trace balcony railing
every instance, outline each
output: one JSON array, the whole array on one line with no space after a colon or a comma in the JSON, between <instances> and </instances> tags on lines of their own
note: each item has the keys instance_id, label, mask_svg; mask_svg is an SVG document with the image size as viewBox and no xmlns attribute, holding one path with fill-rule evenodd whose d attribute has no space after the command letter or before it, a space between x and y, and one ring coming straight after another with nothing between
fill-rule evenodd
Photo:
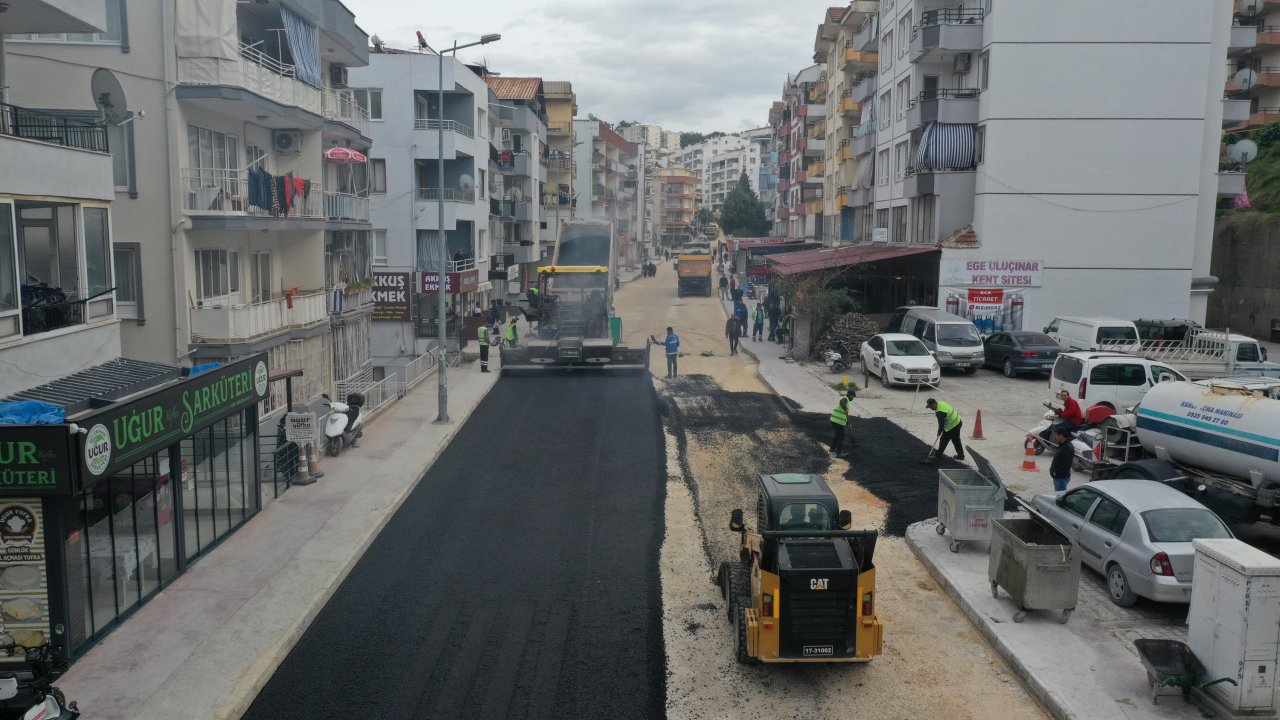
<instances>
[{"instance_id":1,"label":"balcony railing","mask_svg":"<svg viewBox=\"0 0 1280 720\"><path fill-rule=\"evenodd\" d=\"M451 273L473 270L476 268L476 261L474 257L470 257L455 260L451 260L446 263L446 272Z\"/></svg>"},{"instance_id":2,"label":"balcony railing","mask_svg":"<svg viewBox=\"0 0 1280 720\"><path fill-rule=\"evenodd\" d=\"M248 172L244 170L201 168L183 168L181 172L183 192L183 207L188 213L204 215L241 215L257 217L267 217L321 219L329 217L325 212L323 188L317 184L310 185L305 196L292 198L286 213L284 200L280 198L278 213L271 208L271 193L258 201L268 207L251 204Z\"/></svg>"},{"instance_id":3,"label":"balcony railing","mask_svg":"<svg viewBox=\"0 0 1280 720\"><path fill-rule=\"evenodd\" d=\"M475 188L468 189L420 187L417 190L417 200L422 201L465 202L475 202Z\"/></svg>"},{"instance_id":4,"label":"balcony railing","mask_svg":"<svg viewBox=\"0 0 1280 720\"><path fill-rule=\"evenodd\" d=\"M293 65L284 64L254 48L242 42L237 63L220 63L210 64L207 58L178 58L179 83L193 85L227 85L241 87L262 96L289 106L298 107L319 116L323 115L322 91L297 79Z\"/></svg>"},{"instance_id":5,"label":"balcony railing","mask_svg":"<svg viewBox=\"0 0 1280 720\"><path fill-rule=\"evenodd\" d=\"M980 8L941 8L922 12L920 18L920 22L915 25L912 30L913 39L922 29L941 25L980 24L984 18L984 10Z\"/></svg>"},{"instance_id":6,"label":"balcony railing","mask_svg":"<svg viewBox=\"0 0 1280 720\"><path fill-rule=\"evenodd\" d=\"M373 288L369 287L352 290L344 283L335 286L326 293L328 310L332 314L340 314L354 311L373 304Z\"/></svg>"},{"instance_id":7,"label":"balcony railing","mask_svg":"<svg viewBox=\"0 0 1280 720\"><path fill-rule=\"evenodd\" d=\"M44 303L22 307L22 331L24 335L30 335L47 332L70 326L81 324L85 322L85 307L88 300L71 300L66 302L54 303Z\"/></svg>"},{"instance_id":8,"label":"balcony railing","mask_svg":"<svg viewBox=\"0 0 1280 720\"><path fill-rule=\"evenodd\" d=\"M443 120L443 129L447 132L455 132L469 138L474 138L474 132L472 127L460 122L452 120ZM439 130L442 122L438 119L428 118L416 118L414 126L416 130Z\"/></svg>"},{"instance_id":9,"label":"balcony railing","mask_svg":"<svg viewBox=\"0 0 1280 720\"><path fill-rule=\"evenodd\" d=\"M350 91L337 91L330 89L324 91L322 101L324 117L329 120L341 122L354 128L363 135L368 137L370 130L370 119L367 111L358 104Z\"/></svg>"},{"instance_id":10,"label":"balcony railing","mask_svg":"<svg viewBox=\"0 0 1280 720\"><path fill-rule=\"evenodd\" d=\"M0 103L0 134L103 153L108 152L106 126L18 106Z\"/></svg>"},{"instance_id":11,"label":"balcony railing","mask_svg":"<svg viewBox=\"0 0 1280 720\"><path fill-rule=\"evenodd\" d=\"M549 170L573 170L573 160L569 157L558 157L552 156L544 159L543 163Z\"/></svg>"},{"instance_id":12,"label":"balcony railing","mask_svg":"<svg viewBox=\"0 0 1280 720\"><path fill-rule=\"evenodd\" d=\"M352 194L326 191L324 194L325 214L329 219L369 222L369 199Z\"/></svg>"},{"instance_id":13,"label":"balcony railing","mask_svg":"<svg viewBox=\"0 0 1280 720\"><path fill-rule=\"evenodd\" d=\"M251 304L239 304L219 306L202 305L190 309L192 342L241 341L269 335L290 328L307 327L327 320L328 309L325 290L301 293L288 298L282 297Z\"/></svg>"},{"instance_id":14,"label":"balcony railing","mask_svg":"<svg viewBox=\"0 0 1280 720\"><path fill-rule=\"evenodd\" d=\"M572 122L554 121L547 123L548 134L553 135L570 135L572 132Z\"/></svg>"}]
</instances>

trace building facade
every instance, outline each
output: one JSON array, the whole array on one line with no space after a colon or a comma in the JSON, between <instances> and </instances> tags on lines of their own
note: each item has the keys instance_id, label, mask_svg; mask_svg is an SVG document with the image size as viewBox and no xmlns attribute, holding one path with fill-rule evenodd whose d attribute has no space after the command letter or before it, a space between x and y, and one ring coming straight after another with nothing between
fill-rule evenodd
<instances>
[{"instance_id":1,"label":"building facade","mask_svg":"<svg viewBox=\"0 0 1280 720\"><path fill-rule=\"evenodd\" d=\"M543 260L543 233L546 223L542 213L547 197L546 189L549 166L554 160L558 166L569 160L567 156L552 156L547 143L547 118L542 78L487 75L486 79L498 101L490 110L499 130L497 158L499 173L490 176L489 196L498 198L498 204L491 202L491 215L496 208L500 222L499 234L502 251L513 264L520 266L521 284L505 281L505 289L510 295L523 291L523 283L534 279L536 264Z\"/></svg>"},{"instance_id":2,"label":"building facade","mask_svg":"<svg viewBox=\"0 0 1280 720\"><path fill-rule=\"evenodd\" d=\"M632 266L642 260L635 211L644 195L637 190L638 175L632 176L636 165L636 148L601 120L577 119L574 123L575 144L574 161L578 200L575 212L577 218L608 221L613 225L615 260L619 266Z\"/></svg>"},{"instance_id":3,"label":"building facade","mask_svg":"<svg viewBox=\"0 0 1280 720\"><path fill-rule=\"evenodd\" d=\"M826 155L825 121L827 114L826 97L828 79L823 65L815 64L789 77L783 88L782 107L770 116L778 137L779 170L778 193L775 227L782 236L795 239L820 240L823 236L823 175L810 177L807 171L811 164L821 164Z\"/></svg>"},{"instance_id":4,"label":"building facade","mask_svg":"<svg viewBox=\"0 0 1280 720\"><path fill-rule=\"evenodd\" d=\"M662 246L669 248L679 246L694 236L693 221L696 209L696 196L695 187L698 182L697 174L689 169L677 167L661 168L654 173L655 203L657 207L651 212L651 216L657 218L659 242Z\"/></svg>"},{"instance_id":5,"label":"building facade","mask_svg":"<svg viewBox=\"0 0 1280 720\"><path fill-rule=\"evenodd\" d=\"M543 197L543 216L546 227L542 236L548 257L553 256L554 246L557 240L560 223L574 218L576 196L574 170L574 119L577 114L576 96L569 81L544 81L543 86L547 117L547 136L548 155L546 187Z\"/></svg>"}]
</instances>

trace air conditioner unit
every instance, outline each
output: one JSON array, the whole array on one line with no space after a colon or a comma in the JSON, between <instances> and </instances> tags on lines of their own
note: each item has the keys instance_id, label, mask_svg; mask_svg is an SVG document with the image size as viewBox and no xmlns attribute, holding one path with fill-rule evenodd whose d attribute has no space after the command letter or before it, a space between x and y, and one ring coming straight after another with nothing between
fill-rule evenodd
<instances>
[{"instance_id":1,"label":"air conditioner unit","mask_svg":"<svg viewBox=\"0 0 1280 720\"><path fill-rule=\"evenodd\" d=\"M290 129L288 130L275 130L272 134L272 142L274 150L279 154L301 154L302 146L302 130Z\"/></svg>"},{"instance_id":2,"label":"air conditioner unit","mask_svg":"<svg viewBox=\"0 0 1280 720\"><path fill-rule=\"evenodd\" d=\"M966 74L970 72L972 61L972 53L961 53L956 56L954 62L954 72L958 74Z\"/></svg>"},{"instance_id":3,"label":"air conditioner unit","mask_svg":"<svg viewBox=\"0 0 1280 720\"><path fill-rule=\"evenodd\" d=\"M503 142L512 142L512 134L510 128L505 128L502 130L502 134L501 138Z\"/></svg>"},{"instance_id":4,"label":"air conditioner unit","mask_svg":"<svg viewBox=\"0 0 1280 720\"><path fill-rule=\"evenodd\" d=\"M335 88L344 88L348 86L348 70L347 66L335 63L330 65L330 85Z\"/></svg>"}]
</instances>

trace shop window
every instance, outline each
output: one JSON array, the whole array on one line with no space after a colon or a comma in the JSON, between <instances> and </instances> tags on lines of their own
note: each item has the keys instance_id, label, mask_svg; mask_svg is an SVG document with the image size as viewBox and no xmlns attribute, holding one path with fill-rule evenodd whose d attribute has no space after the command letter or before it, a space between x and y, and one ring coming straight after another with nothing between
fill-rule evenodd
<instances>
[{"instance_id":1,"label":"shop window","mask_svg":"<svg viewBox=\"0 0 1280 720\"><path fill-rule=\"evenodd\" d=\"M240 413L197 432L180 443L183 555L188 561L203 553L241 524L257 503L252 496L252 479L255 430L245 421L246 413Z\"/></svg>"}]
</instances>

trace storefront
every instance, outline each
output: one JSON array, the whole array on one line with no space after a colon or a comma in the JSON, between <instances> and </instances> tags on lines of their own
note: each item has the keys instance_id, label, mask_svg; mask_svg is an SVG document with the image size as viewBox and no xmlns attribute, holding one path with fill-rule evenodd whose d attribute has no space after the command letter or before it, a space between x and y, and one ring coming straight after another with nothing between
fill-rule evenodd
<instances>
[{"instance_id":1,"label":"storefront","mask_svg":"<svg viewBox=\"0 0 1280 720\"><path fill-rule=\"evenodd\" d=\"M260 506L257 407L269 390L266 354L259 354L160 386L130 399L71 415L63 425L0 425L0 641L31 646L49 639L64 646L74 660L257 512Z\"/></svg>"}]
</instances>

